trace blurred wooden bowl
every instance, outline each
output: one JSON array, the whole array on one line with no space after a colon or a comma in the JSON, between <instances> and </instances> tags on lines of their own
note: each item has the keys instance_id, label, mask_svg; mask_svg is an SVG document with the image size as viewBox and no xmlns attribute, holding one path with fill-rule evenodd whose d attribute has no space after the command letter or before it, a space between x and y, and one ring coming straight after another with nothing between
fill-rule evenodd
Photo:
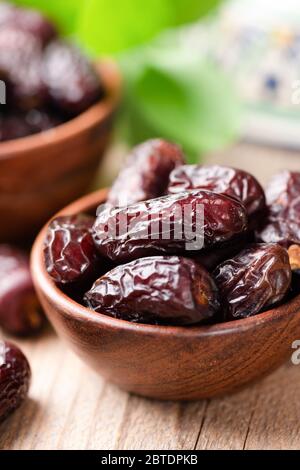
<instances>
[{"instance_id":1,"label":"blurred wooden bowl","mask_svg":"<svg viewBox=\"0 0 300 470\"><path fill-rule=\"evenodd\" d=\"M34 283L45 312L58 333L82 359L102 376L126 390L143 396L167 400L194 400L232 392L270 372L287 360L293 354L292 343L300 338L300 296L280 306L258 315L247 319L209 326L189 327L173 327L136 324L112 318L85 308L68 297L56 287L47 274L44 263L43 246L46 231L45 227L38 236L32 251L31 264ZM83 212L95 213L97 206L106 200L106 191L99 191L77 201L62 211L59 215L70 215Z\"/></svg>"},{"instance_id":2,"label":"blurred wooden bowl","mask_svg":"<svg viewBox=\"0 0 300 470\"><path fill-rule=\"evenodd\" d=\"M31 136L6 142L0 144L0 242L22 241L35 235L44 223L57 211L84 193L88 188L95 176L99 163L110 140L114 117L120 99L121 89L121 79L115 63L108 61L97 65L107 92L106 98L94 105L85 112L68 122L48 131Z\"/></svg>"}]
</instances>

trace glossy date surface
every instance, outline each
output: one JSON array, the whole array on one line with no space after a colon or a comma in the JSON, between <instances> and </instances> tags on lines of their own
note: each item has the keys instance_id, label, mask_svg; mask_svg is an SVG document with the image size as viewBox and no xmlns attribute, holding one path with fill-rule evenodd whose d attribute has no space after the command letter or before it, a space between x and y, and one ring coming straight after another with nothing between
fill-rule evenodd
<instances>
[{"instance_id":1,"label":"glossy date surface","mask_svg":"<svg viewBox=\"0 0 300 470\"><path fill-rule=\"evenodd\" d=\"M0 27L7 26L11 26L31 34L41 41L43 45L47 44L51 40L56 37L57 33L56 29L53 24L36 10L26 9L18 7L6 2L2 2L0 5Z\"/></svg>"},{"instance_id":2,"label":"glossy date surface","mask_svg":"<svg viewBox=\"0 0 300 470\"><path fill-rule=\"evenodd\" d=\"M26 358L19 348L9 343L0 340L0 421L2 421L6 418L16 409L21 405L27 396L31 378L31 372L29 364Z\"/></svg>"},{"instance_id":3,"label":"glossy date surface","mask_svg":"<svg viewBox=\"0 0 300 470\"><path fill-rule=\"evenodd\" d=\"M69 116L77 115L87 110L90 106L103 97L104 91L98 75L94 67L78 48L71 44L58 40L54 40L45 49L42 62L42 76L45 84L52 104L55 108Z\"/></svg>"},{"instance_id":4,"label":"glossy date surface","mask_svg":"<svg viewBox=\"0 0 300 470\"><path fill-rule=\"evenodd\" d=\"M206 189L220 194L224 194L236 198L243 203L247 211L248 215L264 210L266 205L264 192L261 186L255 178L250 174L244 171L224 166L214 165L210 166L192 165L185 165L177 168L171 173L168 191L171 195L190 190L199 189Z\"/></svg>"},{"instance_id":5,"label":"glossy date surface","mask_svg":"<svg viewBox=\"0 0 300 470\"><path fill-rule=\"evenodd\" d=\"M146 142L133 149L119 175L113 185L108 196L108 203L114 206L126 206L138 202L159 197L165 194L167 187L170 173L175 167L184 163L184 156L180 148L176 145L167 141L159 139L155 139Z\"/></svg>"},{"instance_id":6,"label":"glossy date surface","mask_svg":"<svg viewBox=\"0 0 300 470\"><path fill-rule=\"evenodd\" d=\"M44 316L37 298L30 273L29 260L27 254L15 247L1 244L0 247L0 327L10 334L18 336L30 336L38 332L44 324Z\"/></svg>"},{"instance_id":7,"label":"glossy date surface","mask_svg":"<svg viewBox=\"0 0 300 470\"><path fill-rule=\"evenodd\" d=\"M213 276L219 289L222 302L222 308L224 312L224 320L232 320L245 318L255 315L272 306L282 300L289 290L291 282L291 271L288 254L284 248L277 244L257 244L249 247L233 258L224 262L214 270Z\"/></svg>"},{"instance_id":8,"label":"glossy date surface","mask_svg":"<svg viewBox=\"0 0 300 470\"><path fill-rule=\"evenodd\" d=\"M54 219L49 225L44 245L44 253L46 269L52 280L58 284L65 285L72 284L80 282L84 283L90 279L96 271L97 259L97 252L93 242L92 233L94 218L84 214L80 214L73 216L65 216Z\"/></svg>"},{"instance_id":9,"label":"glossy date surface","mask_svg":"<svg viewBox=\"0 0 300 470\"><path fill-rule=\"evenodd\" d=\"M171 254L181 254L187 252L198 251L203 248L207 248L229 240L247 230L247 215L244 207L239 201L224 195L219 195L209 191L197 190L182 194L171 195L121 208L105 207L98 215L93 231L94 241L101 255L115 262L126 262L140 257Z\"/></svg>"},{"instance_id":10,"label":"glossy date surface","mask_svg":"<svg viewBox=\"0 0 300 470\"><path fill-rule=\"evenodd\" d=\"M268 205L268 216L265 222L256 234L258 241L262 241L268 243L279 243L287 248L291 245L296 244L300 244L300 173L287 171L283 171L273 177L266 190L267 201Z\"/></svg>"},{"instance_id":11,"label":"glossy date surface","mask_svg":"<svg viewBox=\"0 0 300 470\"><path fill-rule=\"evenodd\" d=\"M46 99L47 91L42 79L41 68L41 62L42 50L40 42L33 35L15 27L11 27L7 26L0 29L0 76L5 82L7 86L7 103L15 109L22 110L27 110L42 105Z\"/></svg>"},{"instance_id":12,"label":"glossy date surface","mask_svg":"<svg viewBox=\"0 0 300 470\"><path fill-rule=\"evenodd\" d=\"M151 257L136 260L128 264L117 267L98 280L86 295L85 300L87 306L100 313L104 313L112 317L138 323L180 325L193 325L213 317L219 309L219 304L217 288L213 280L206 270L190 259L175 257Z\"/></svg>"}]
</instances>

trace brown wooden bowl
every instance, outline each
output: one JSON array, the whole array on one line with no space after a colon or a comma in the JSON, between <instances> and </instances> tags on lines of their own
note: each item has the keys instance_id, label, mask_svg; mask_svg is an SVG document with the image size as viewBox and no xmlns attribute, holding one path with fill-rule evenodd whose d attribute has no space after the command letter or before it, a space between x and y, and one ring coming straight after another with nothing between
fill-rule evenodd
<instances>
[{"instance_id":1,"label":"brown wooden bowl","mask_svg":"<svg viewBox=\"0 0 300 470\"><path fill-rule=\"evenodd\" d=\"M119 73L114 63L107 61L97 65L107 92L106 98L94 105L76 118L53 129L31 136L7 142L0 143L0 242L17 241L35 235L45 222L57 211L84 193L95 176L97 168L110 139L114 115L119 102L121 89L121 81Z\"/></svg>"},{"instance_id":2,"label":"brown wooden bowl","mask_svg":"<svg viewBox=\"0 0 300 470\"><path fill-rule=\"evenodd\" d=\"M41 302L50 320L57 332L85 362L107 379L124 389L140 395L162 399L194 400L231 392L273 370L292 355L292 342L300 338L300 296L277 308L248 319L210 326L188 327L170 327L135 324L96 313L76 303L61 292L50 279L45 269L43 254L44 228L39 235L34 245L31 260L33 278ZM68 215L84 212L95 212L97 205L105 201L107 192L102 190L80 199L62 211L60 215Z\"/></svg>"}]
</instances>

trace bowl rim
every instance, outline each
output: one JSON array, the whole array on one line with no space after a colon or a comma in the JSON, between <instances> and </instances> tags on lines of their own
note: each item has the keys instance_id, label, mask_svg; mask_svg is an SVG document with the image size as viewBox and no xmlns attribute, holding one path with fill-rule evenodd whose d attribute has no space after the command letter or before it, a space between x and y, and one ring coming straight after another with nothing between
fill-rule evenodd
<instances>
[{"instance_id":1,"label":"bowl rim","mask_svg":"<svg viewBox=\"0 0 300 470\"><path fill-rule=\"evenodd\" d=\"M300 295L279 306L254 316L243 319L209 325L189 326L190 327L178 326L150 325L139 323L134 323L124 320L114 318L91 310L77 303L61 291L50 278L45 268L43 254L43 245L46 231L50 221L59 216L72 214L89 211L101 203L105 202L108 190L102 189L89 194L77 200L64 208L52 217L39 233L34 243L31 254L31 269L33 280L38 292L41 290L52 302L60 314L62 310L64 315L74 319L74 317L83 321L91 322L101 327L108 327L115 330L133 331L147 334L167 336L189 336L187 337L211 336L225 334L230 334L235 331L240 333L260 326L271 321L276 321L294 314L299 313L300 309Z\"/></svg>"},{"instance_id":2,"label":"bowl rim","mask_svg":"<svg viewBox=\"0 0 300 470\"><path fill-rule=\"evenodd\" d=\"M0 143L0 161L3 160L13 158L17 156L21 156L29 151L36 150L40 150L49 145L57 144L66 140L71 139L77 134L84 132L96 123L104 120L116 110L120 101L122 84L121 76L116 62L110 59L106 59L95 62L95 68L103 81L105 89L108 93L105 97L90 107L85 111L72 119L53 128L36 134Z\"/></svg>"}]
</instances>

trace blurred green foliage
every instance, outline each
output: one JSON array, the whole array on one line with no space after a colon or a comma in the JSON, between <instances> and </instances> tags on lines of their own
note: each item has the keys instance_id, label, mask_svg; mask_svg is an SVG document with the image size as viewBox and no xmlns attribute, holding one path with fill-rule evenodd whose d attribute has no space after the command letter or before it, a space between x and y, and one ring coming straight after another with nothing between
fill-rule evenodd
<instances>
[{"instance_id":1,"label":"blurred green foliage","mask_svg":"<svg viewBox=\"0 0 300 470\"><path fill-rule=\"evenodd\" d=\"M15 3L38 8L55 20L64 34L71 34L92 56L105 55L113 55L119 62L124 77L125 91L121 124L123 135L132 145L149 137L162 137L171 139L182 145L187 153L191 162L197 161L201 153L220 148L233 140L238 133L239 111L238 101L228 81L216 67L201 59L199 50L191 51L186 48L181 48L177 41L176 27L197 20L218 5L222 0L150 0L143 2L139 0L30 0L16 0ZM170 30L166 35L167 40L154 39L161 31Z\"/></svg>"},{"instance_id":2,"label":"blurred green foliage","mask_svg":"<svg viewBox=\"0 0 300 470\"><path fill-rule=\"evenodd\" d=\"M74 34L76 30L80 15L81 8L84 8L85 0L17 0L13 0L13 2L22 6L26 6L30 7L35 8L43 12L55 21L59 27L63 34Z\"/></svg>"},{"instance_id":3,"label":"blurred green foliage","mask_svg":"<svg viewBox=\"0 0 300 470\"><path fill-rule=\"evenodd\" d=\"M197 161L200 154L221 148L236 138L239 128L240 106L234 91L228 79L217 67L193 53L189 54L185 47L181 48L177 45L174 37L175 33L170 33L165 43L158 41L150 47L143 48L135 53L126 55L120 62L125 78L125 104L124 111L129 139L132 144L154 136L163 136L181 144L184 148L191 162ZM171 47L172 38L174 38L175 46Z\"/></svg>"},{"instance_id":4,"label":"blurred green foliage","mask_svg":"<svg viewBox=\"0 0 300 470\"><path fill-rule=\"evenodd\" d=\"M82 45L93 55L102 54L114 54L148 41L162 30L190 22L198 19L218 4L221 0L147 0L143 2L139 0L22 0L13 0L18 4L37 8L47 14L57 22L64 33L72 33L77 36Z\"/></svg>"}]
</instances>

